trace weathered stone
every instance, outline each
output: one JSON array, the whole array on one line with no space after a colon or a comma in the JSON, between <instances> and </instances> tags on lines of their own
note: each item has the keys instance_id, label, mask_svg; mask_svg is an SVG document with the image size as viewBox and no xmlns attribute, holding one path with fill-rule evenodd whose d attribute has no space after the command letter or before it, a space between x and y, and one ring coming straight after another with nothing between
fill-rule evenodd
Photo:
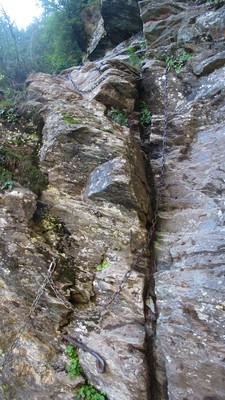
<instances>
[{"instance_id":1,"label":"weathered stone","mask_svg":"<svg viewBox=\"0 0 225 400\"><path fill-rule=\"evenodd\" d=\"M225 6L224 6L217 10L213 10L206 12L199 16L196 20L196 27L202 36L204 33L208 38L208 39L212 41L216 44L216 41L224 38L225 15Z\"/></svg>"},{"instance_id":2,"label":"weathered stone","mask_svg":"<svg viewBox=\"0 0 225 400\"><path fill-rule=\"evenodd\" d=\"M188 9L185 3L181 4L177 2L170 1L166 2L146 1L139 2L141 16L144 23L143 29L148 46L153 49L158 47L168 45L174 42L181 44L194 40L198 35L199 33L194 25L195 19L198 14L198 10L191 8Z\"/></svg>"},{"instance_id":3,"label":"weathered stone","mask_svg":"<svg viewBox=\"0 0 225 400\"><path fill-rule=\"evenodd\" d=\"M89 43L87 53L90 60L96 59L105 55L106 50L112 49L114 46L136 34L142 30L142 21L140 17L139 9L137 0L112 0L114 1L104 0L96 3L94 13L94 30L92 25L91 33L89 28L86 29ZM83 21L85 26L88 19L87 15L83 15ZM99 11L96 18L96 9L99 9Z\"/></svg>"},{"instance_id":4,"label":"weathered stone","mask_svg":"<svg viewBox=\"0 0 225 400\"><path fill-rule=\"evenodd\" d=\"M5 194L0 195L0 200L2 208L7 207L8 212L20 222L28 222L32 218L34 213L36 209L36 200L37 196L34 193L27 189L21 188L13 188L10 192L6 191Z\"/></svg>"},{"instance_id":5,"label":"weathered stone","mask_svg":"<svg viewBox=\"0 0 225 400\"><path fill-rule=\"evenodd\" d=\"M185 6L177 3L178 2L170 1L167 2L163 1L149 1L144 0L139 2L140 12L141 10L141 16L143 23L148 23L151 21L155 21L159 20L159 18L162 20L167 18L173 14L177 14L185 10Z\"/></svg>"},{"instance_id":6,"label":"weathered stone","mask_svg":"<svg viewBox=\"0 0 225 400\"><path fill-rule=\"evenodd\" d=\"M104 25L107 33L111 41L114 45L119 43L127 39L131 36L139 32L142 28L142 21L140 17L138 5L138 0L132 0L129 1L125 0L102 0L101 9L101 13L104 20Z\"/></svg>"},{"instance_id":7,"label":"weathered stone","mask_svg":"<svg viewBox=\"0 0 225 400\"><path fill-rule=\"evenodd\" d=\"M4 206L0 215L3 237L1 244L3 267L0 274L4 290L1 314L9 332L0 337L3 355L7 350L24 315L28 315L34 298L41 286L52 256L56 256L57 264L53 277L55 292L48 286L32 314L33 320L31 328L30 323L23 329L11 361L3 371L3 393L6 399L23 398L68 400L72 399L74 391L81 382L74 380L74 387L65 378L65 371L68 360L60 334L65 326L71 335L77 337L104 357L107 364L106 374L99 376L96 370L94 357L87 353L80 352L81 363L87 377L102 391L107 393L110 399L135 400L141 395L143 399L147 399L147 371L144 354L145 340L143 298L145 279L143 272L130 271L124 287L107 308L107 304L118 289L124 277L145 241L147 233L146 226L150 206L148 186L145 177L142 155L128 129L117 124L105 115L107 106L114 105L112 92L109 97L104 93L106 82L115 86L115 98L122 98L122 93L126 93L127 99L123 104L123 109L131 113L134 108L136 92L135 70L123 62L117 60L100 64L88 63L83 70L76 68L58 77L39 74L29 77L29 91L34 94L36 104L44 104L41 113L45 122L42 134L42 146L40 152L40 166L48 175L49 187L43 192L32 220L36 202L34 194L28 212L23 203L23 198L18 195L17 205L18 220L23 222L19 231L15 231L11 237L6 236L14 216L4 210L17 190L3 194ZM91 188L95 191L104 192L101 201L90 193L89 183L98 171L102 171L107 166L114 165L114 170L110 169L111 176L122 177L116 197L114 182L111 190L99 190L100 181ZM11 309L5 309L9 297L11 302ZM146 267L147 259L142 259L142 269ZM95 99L102 99L106 106ZM75 84L66 75L70 74Z\"/></svg>"},{"instance_id":8,"label":"weathered stone","mask_svg":"<svg viewBox=\"0 0 225 400\"><path fill-rule=\"evenodd\" d=\"M157 388L155 392L160 400L168 398L173 400L190 399L223 398L225 391L224 376L225 372L224 359L224 337L222 333L224 322L223 304L224 290L224 262L225 258L223 242L224 232L224 196L223 183L224 179L223 154L225 135L223 117L225 108L224 85L224 68L218 66L213 72L197 80L189 76L191 72L180 72L179 77L171 71L168 78L169 96L169 122L168 151L166 155L166 171L161 209L159 215L159 227L155 244L158 271L155 275L157 304L159 315L157 325L155 347L153 351L155 355ZM154 91L160 94L158 101L150 92L150 85L147 94L149 107L163 112L163 87L157 63L153 62L145 65L144 77L154 77ZM161 139L164 129L163 122L164 116L161 114L154 117L150 142L153 147L154 158L152 165L155 177L160 173ZM190 82L189 94L185 96L185 83ZM210 63L208 58L205 63Z\"/></svg>"},{"instance_id":9,"label":"weathered stone","mask_svg":"<svg viewBox=\"0 0 225 400\"><path fill-rule=\"evenodd\" d=\"M206 75L223 66L224 66L225 62L225 51L223 52L217 53L216 55L209 58L205 59L200 63L197 64L197 63L193 65L193 73L194 71L195 75L200 76Z\"/></svg>"},{"instance_id":10,"label":"weathered stone","mask_svg":"<svg viewBox=\"0 0 225 400\"><path fill-rule=\"evenodd\" d=\"M5 400L72 400L76 389L83 383L83 377L70 381L65 373L69 360L65 353L66 344L61 335L64 329L101 355L106 360L106 373L98 374L94 357L89 353L78 349L80 361L87 377L111 400L135 400L152 398L159 400L223 400L225 391L224 342L224 257L224 157L225 67L215 61L221 57L217 52L218 40L222 27L224 7L211 11L205 4L199 5L184 2L142 1L142 14L150 34L147 43L164 44L169 37L193 51L193 56L178 74L171 69L166 79L165 62L148 59L142 66L140 91L141 99L146 101L153 114L151 125L141 133L146 160L152 159L148 172L157 188L161 180L163 133L165 129L165 117L168 112L168 132L165 175L154 246L157 268L155 275L155 292L152 277L146 286L147 257L142 259L138 269L130 270L131 266L145 243L150 216L149 191L144 174L142 155L127 127L121 127L107 116L107 110L112 106L138 117L138 92L136 86L137 71L121 60L124 56L126 44L103 60L64 71L60 77L37 74L28 79L30 97L45 121L40 152L40 166L49 177L49 185L38 198L27 189L21 187L3 191L0 197L0 249L1 253L0 268L1 301L0 306L0 356L2 361L27 315L32 314L17 340L15 348L0 378L0 397ZM57 261L51 284L46 287L35 308L30 308L43 285L53 255ZM5 146L14 133L3 129L3 123L0 127L0 143ZM176 47L168 42L168 46L159 47L155 53L173 55ZM165 110L166 81L168 84L168 109ZM138 124L135 128L135 139L138 134Z\"/></svg>"}]
</instances>

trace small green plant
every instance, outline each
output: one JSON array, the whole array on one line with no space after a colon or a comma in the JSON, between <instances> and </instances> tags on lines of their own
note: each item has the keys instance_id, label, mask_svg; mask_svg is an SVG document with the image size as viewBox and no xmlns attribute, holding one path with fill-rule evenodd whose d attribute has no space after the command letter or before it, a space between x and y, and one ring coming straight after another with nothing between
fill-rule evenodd
<instances>
[{"instance_id":1,"label":"small green plant","mask_svg":"<svg viewBox=\"0 0 225 400\"><path fill-rule=\"evenodd\" d=\"M106 400L106 395L96 390L94 386L90 384L85 384L76 392L76 396L78 399L89 400Z\"/></svg>"},{"instance_id":2,"label":"small green plant","mask_svg":"<svg viewBox=\"0 0 225 400\"><path fill-rule=\"evenodd\" d=\"M12 190L13 186L14 188L14 183L12 179L12 173L8 170L4 168L0 168L0 181L1 187L0 185L1 190L5 190L7 189Z\"/></svg>"},{"instance_id":3,"label":"small green plant","mask_svg":"<svg viewBox=\"0 0 225 400\"><path fill-rule=\"evenodd\" d=\"M150 125L151 123L152 117L152 113L149 108L147 104L145 102L141 102L140 107L140 122L142 126Z\"/></svg>"},{"instance_id":4,"label":"small green plant","mask_svg":"<svg viewBox=\"0 0 225 400\"><path fill-rule=\"evenodd\" d=\"M105 267L106 268L110 266L110 263L108 262L103 262L97 266L96 268L98 271L102 271Z\"/></svg>"},{"instance_id":5,"label":"small green plant","mask_svg":"<svg viewBox=\"0 0 225 400\"><path fill-rule=\"evenodd\" d=\"M139 56L136 52L136 49L132 46L131 46L126 50L128 51L126 51L129 56L129 61L128 59L129 64L130 64L134 67L135 67L139 68L143 60L143 58Z\"/></svg>"},{"instance_id":6,"label":"small green plant","mask_svg":"<svg viewBox=\"0 0 225 400\"><path fill-rule=\"evenodd\" d=\"M38 160L36 156L29 156L20 152L17 152L7 148L0 147L0 166L3 166L0 170L5 169L4 170L9 172L10 178L4 180L7 181L13 181L13 179L18 180L19 182L38 194L47 186L48 182L46 175L40 170L38 164Z\"/></svg>"},{"instance_id":7,"label":"small green plant","mask_svg":"<svg viewBox=\"0 0 225 400\"><path fill-rule=\"evenodd\" d=\"M80 120L72 118L71 116L63 116L63 120L64 120L70 124L81 124L82 122Z\"/></svg>"},{"instance_id":8,"label":"small green plant","mask_svg":"<svg viewBox=\"0 0 225 400\"><path fill-rule=\"evenodd\" d=\"M19 116L14 107L7 107L7 106L0 109L0 117L4 118L6 121L12 123L17 121Z\"/></svg>"},{"instance_id":9,"label":"small green plant","mask_svg":"<svg viewBox=\"0 0 225 400\"><path fill-rule=\"evenodd\" d=\"M67 346L66 351L70 359L70 363L67 367L66 369L69 374L70 379L71 379L79 375L83 372L82 368L80 365L78 355L76 350L72 345L68 345L70 346Z\"/></svg>"},{"instance_id":10,"label":"small green plant","mask_svg":"<svg viewBox=\"0 0 225 400\"><path fill-rule=\"evenodd\" d=\"M112 109L108 111L107 115L112 118L115 122L121 125L128 126L128 119L126 115L120 110L115 108L110 108Z\"/></svg>"},{"instance_id":11,"label":"small green plant","mask_svg":"<svg viewBox=\"0 0 225 400\"><path fill-rule=\"evenodd\" d=\"M164 58L164 59L171 70L176 70L174 71L178 72L184 67L186 63L192 56L191 54L186 52L182 52L181 54L177 55L171 55Z\"/></svg>"}]
</instances>

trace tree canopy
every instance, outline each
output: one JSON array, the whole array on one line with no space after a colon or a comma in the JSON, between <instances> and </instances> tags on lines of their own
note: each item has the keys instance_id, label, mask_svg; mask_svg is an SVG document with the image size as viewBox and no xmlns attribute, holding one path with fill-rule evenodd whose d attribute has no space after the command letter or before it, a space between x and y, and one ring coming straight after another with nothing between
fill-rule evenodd
<instances>
[{"instance_id":1,"label":"tree canopy","mask_svg":"<svg viewBox=\"0 0 225 400\"><path fill-rule=\"evenodd\" d=\"M22 84L29 73L40 71L50 73L57 73L64 69L74 65L80 64L82 59L82 52L86 50L87 41L83 23L81 17L81 13L84 8L89 6L89 0L38 0L42 6L44 11L41 17L37 19L25 29L19 30L15 23L11 21L4 9L0 7L0 84L2 91L6 85L17 86Z\"/></svg>"}]
</instances>

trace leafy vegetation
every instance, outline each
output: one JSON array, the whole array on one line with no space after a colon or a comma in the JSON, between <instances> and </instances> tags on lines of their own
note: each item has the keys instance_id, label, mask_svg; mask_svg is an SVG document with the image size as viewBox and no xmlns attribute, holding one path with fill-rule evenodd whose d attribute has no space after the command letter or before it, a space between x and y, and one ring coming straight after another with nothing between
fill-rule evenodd
<instances>
[{"instance_id":1,"label":"leafy vegetation","mask_svg":"<svg viewBox=\"0 0 225 400\"><path fill-rule=\"evenodd\" d=\"M98 271L102 271L105 267L106 268L110 266L110 263L108 262L103 262L97 266L96 268Z\"/></svg>"},{"instance_id":2,"label":"leafy vegetation","mask_svg":"<svg viewBox=\"0 0 225 400\"><path fill-rule=\"evenodd\" d=\"M81 366L80 365L78 355L76 350L72 345L68 345L66 349L66 351L70 359L70 363L67 367L67 372L69 373L69 377L72 379L73 378L80 375L83 371Z\"/></svg>"},{"instance_id":3,"label":"leafy vegetation","mask_svg":"<svg viewBox=\"0 0 225 400\"><path fill-rule=\"evenodd\" d=\"M152 117L152 113L149 108L147 104L145 102L141 102L140 107L140 122L142 126L150 125L151 123Z\"/></svg>"},{"instance_id":4,"label":"leafy vegetation","mask_svg":"<svg viewBox=\"0 0 225 400\"><path fill-rule=\"evenodd\" d=\"M82 52L86 49L87 41L83 23L80 17L80 13L91 5L88 0L38 0L42 6L44 11L41 17L28 26L26 30L22 29L20 30L7 14L3 7L0 5L0 31L1 35L0 50L0 81L1 91L5 92L8 87L20 89L27 75L31 72L40 71L50 73L57 73L62 70L71 66L80 64L82 60Z\"/></svg>"},{"instance_id":5,"label":"leafy vegetation","mask_svg":"<svg viewBox=\"0 0 225 400\"><path fill-rule=\"evenodd\" d=\"M72 379L84 373L79 361L78 355L76 350L73 345L68 345L66 349L66 351L70 359L70 363L67 367L67 372L69 373L69 377ZM82 386L75 394L77 399L92 400L106 400L106 395L100 392L91 384L86 380L86 383L82 385Z\"/></svg>"},{"instance_id":6,"label":"leafy vegetation","mask_svg":"<svg viewBox=\"0 0 225 400\"><path fill-rule=\"evenodd\" d=\"M128 126L128 119L126 115L120 110L116 108L112 108L108 111L107 115L112 118L115 122L121 125Z\"/></svg>"},{"instance_id":7,"label":"leafy vegetation","mask_svg":"<svg viewBox=\"0 0 225 400\"><path fill-rule=\"evenodd\" d=\"M17 152L8 148L3 148L1 145L0 150L0 177L2 188L7 189L13 187L12 182L16 180L33 191L38 194L45 188L48 182L46 177L38 167L38 161L36 156L29 155L19 152Z\"/></svg>"},{"instance_id":8,"label":"leafy vegetation","mask_svg":"<svg viewBox=\"0 0 225 400\"><path fill-rule=\"evenodd\" d=\"M14 183L12 179L12 173L8 170L4 168L0 167L0 186L1 190L4 190L8 189L10 190L14 187Z\"/></svg>"},{"instance_id":9,"label":"leafy vegetation","mask_svg":"<svg viewBox=\"0 0 225 400\"><path fill-rule=\"evenodd\" d=\"M192 56L193 55L184 51L183 52L178 54L172 55L163 54L158 57L159 60L165 61L168 66L169 66L171 70L176 70L174 71L178 72L184 67L186 63Z\"/></svg>"},{"instance_id":10,"label":"leafy vegetation","mask_svg":"<svg viewBox=\"0 0 225 400\"><path fill-rule=\"evenodd\" d=\"M131 46L127 49L127 54L129 55L129 59L128 61L133 67L140 68L141 64L144 58L137 54L135 47Z\"/></svg>"},{"instance_id":11,"label":"leafy vegetation","mask_svg":"<svg viewBox=\"0 0 225 400\"><path fill-rule=\"evenodd\" d=\"M78 399L89 400L106 400L106 395L96 390L93 385L89 384L85 384L76 392L76 396Z\"/></svg>"},{"instance_id":12,"label":"leafy vegetation","mask_svg":"<svg viewBox=\"0 0 225 400\"><path fill-rule=\"evenodd\" d=\"M0 117L5 119L8 122L16 122L18 120L19 116L15 108L11 106L12 107L10 107L6 105L5 106L1 107L1 103L0 106ZM10 102L10 100L8 100L8 102L9 104ZM7 102L6 101L5 104L7 104ZM4 102L3 104L4 105Z\"/></svg>"}]
</instances>

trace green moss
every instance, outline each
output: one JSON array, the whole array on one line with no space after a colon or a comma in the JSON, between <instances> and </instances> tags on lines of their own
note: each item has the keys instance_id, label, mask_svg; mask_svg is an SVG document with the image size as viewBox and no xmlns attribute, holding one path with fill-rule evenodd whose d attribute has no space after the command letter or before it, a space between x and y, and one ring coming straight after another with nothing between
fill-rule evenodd
<instances>
[{"instance_id":1,"label":"green moss","mask_svg":"<svg viewBox=\"0 0 225 400\"><path fill-rule=\"evenodd\" d=\"M42 215L40 224L46 238L47 238L49 242L54 244L59 240L61 236L62 224L57 217L52 214L51 212L46 209L44 209Z\"/></svg>"},{"instance_id":2,"label":"green moss","mask_svg":"<svg viewBox=\"0 0 225 400\"><path fill-rule=\"evenodd\" d=\"M105 128L101 129L105 132L112 133L114 132L112 130L107 128Z\"/></svg>"},{"instance_id":3,"label":"green moss","mask_svg":"<svg viewBox=\"0 0 225 400\"><path fill-rule=\"evenodd\" d=\"M77 119L75 119L70 116L63 116L63 120L64 120L70 124L80 124L83 122Z\"/></svg>"}]
</instances>

